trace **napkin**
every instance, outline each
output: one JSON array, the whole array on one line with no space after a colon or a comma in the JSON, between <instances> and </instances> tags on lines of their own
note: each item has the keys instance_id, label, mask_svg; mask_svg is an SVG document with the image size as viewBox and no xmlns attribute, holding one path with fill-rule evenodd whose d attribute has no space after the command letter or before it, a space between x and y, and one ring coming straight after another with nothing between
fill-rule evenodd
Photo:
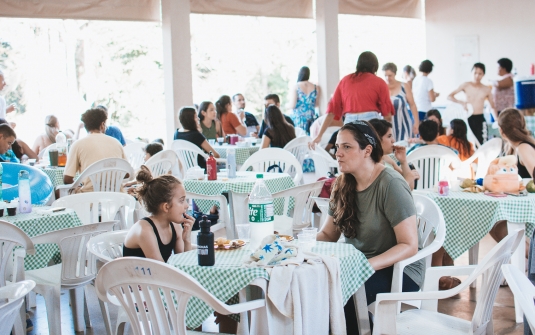
<instances>
[{"instance_id":1,"label":"napkin","mask_svg":"<svg viewBox=\"0 0 535 335\"><path fill-rule=\"evenodd\" d=\"M277 235L267 235L262 241L259 248L251 254L249 259L245 263L246 266L251 267L261 266L262 267L271 267L279 265L284 265L292 263L295 264L299 264L304 261L303 257L298 257L298 248L294 245L281 238Z\"/></svg>"}]
</instances>

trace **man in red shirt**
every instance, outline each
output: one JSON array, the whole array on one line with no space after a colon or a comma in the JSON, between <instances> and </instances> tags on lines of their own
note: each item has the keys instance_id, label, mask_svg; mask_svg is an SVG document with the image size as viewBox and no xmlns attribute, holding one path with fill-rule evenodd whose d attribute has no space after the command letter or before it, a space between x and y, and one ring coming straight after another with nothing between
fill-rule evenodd
<instances>
[{"instance_id":1,"label":"man in red shirt","mask_svg":"<svg viewBox=\"0 0 535 335\"><path fill-rule=\"evenodd\" d=\"M311 147L320 142L323 134L330 125L333 119L338 121L345 115L345 123L357 120L368 120L382 116L387 120L390 121L395 112L394 108L391 102L389 90L387 85L384 80L375 75L379 66L377 58L372 52L367 51L362 53L359 57L357 63L356 72L348 75L343 78L338 85L328 105L326 118L322 125L320 132L311 144Z\"/></svg>"}]
</instances>

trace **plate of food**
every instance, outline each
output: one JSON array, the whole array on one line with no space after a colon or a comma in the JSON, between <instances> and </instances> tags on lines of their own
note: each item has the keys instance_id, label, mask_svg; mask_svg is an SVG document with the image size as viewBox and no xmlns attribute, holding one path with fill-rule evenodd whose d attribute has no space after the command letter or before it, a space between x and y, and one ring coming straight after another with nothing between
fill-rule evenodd
<instances>
[{"instance_id":1,"label":"plate of food","mask_svg":"<svg viewBox=\"0 0 535 335\"><path fill-rule=\"evenodd\" d=\"M219 238L217 238L214 243L214 249L217 250L228 250L237 249L245 245L247 243L243 240L237 239L233 240L229 240L223 237Z\"/></svg>"},{"instance_id":2,"label":"plate of food","mask_svg":"<svg viewBox=\"0 0 535 335\"><path fill-rule=\"evenodd\" d=\"M273 232L275 233L273 234L278 235L279 238L286 241L286 242L290 242L294 240L294 237L289 235L282 235L280 234L276 231Z\"/></svg>"}]
</instances>

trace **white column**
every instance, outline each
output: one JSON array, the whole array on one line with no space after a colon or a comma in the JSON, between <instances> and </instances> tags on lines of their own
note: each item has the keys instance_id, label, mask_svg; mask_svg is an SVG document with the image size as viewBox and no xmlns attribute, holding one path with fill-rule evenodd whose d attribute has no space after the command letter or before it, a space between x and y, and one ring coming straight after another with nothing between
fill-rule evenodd
<instances>
[{"instance_id":1,"label":"white column","mask_svg":"<svg viewBox=\"0 0 535 335\"><path fill-rule=\"evenodd\" d=\"M193 106L191 54L190 13L190 0L161 0L162 20L163 46L164 58L163 56L166 117L166 133L167 143L171 143L174 132L179 125L177 114L178 110L183 106Z\"/></svg>"},{"instance_id":2,"label":"white column","mask_svg":"<svg viewBox=\"0 0 535 335\"><path fill-rule=\"evenodd\" d=\"M339 53L338 30L338 16L339 4L338 0L316 0L316 24L317 46L318 73L319 83L321 90L320 111L324 114L331 96L334 92L337 85L340 79L339 72Z\"/></svg>"}]
</instances>

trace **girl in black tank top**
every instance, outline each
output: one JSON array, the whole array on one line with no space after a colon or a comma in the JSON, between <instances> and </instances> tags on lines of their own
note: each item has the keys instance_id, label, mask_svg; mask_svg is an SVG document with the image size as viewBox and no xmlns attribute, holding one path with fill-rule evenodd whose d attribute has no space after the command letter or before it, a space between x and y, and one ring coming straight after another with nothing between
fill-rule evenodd
<instances>
[{"instance_id":1,"label":"girl in black tank top","mask_svg":"<svg viewBox=\"0 0 535 335\"><path fill-rule=\"evenodd\" d=\"M153 215L137 222L130 228L123 244L123 257L145 257L167 262L173 253L179 253L192 250L191 239L191 228L195 220L185 213L188 207L185 189L180 181L172 175L164 175L154 179L146 166L142 166L136 177L143 185L135 190L144 207ZM162 238L169 242L164 245Z\"/></svg>"},{"instance_id":2,"label":"girl in black tank top","mask_svg":"<svg viewBox=\"0 0 535 335\"><path fill-rule=\"evenodd\" d=\"M532 178L532 176L525 166L521 164L520 159L521 158L517 156L518 161L517 166L518 170L518 174L519 174L521 178ZM525 144L524 143L529 145L534 149L535 149L535 145L533 143L527 142L521 142L521 144ZM532 173L535 173L535 171L532 171Z\"/></svg>"}]
</instances>

